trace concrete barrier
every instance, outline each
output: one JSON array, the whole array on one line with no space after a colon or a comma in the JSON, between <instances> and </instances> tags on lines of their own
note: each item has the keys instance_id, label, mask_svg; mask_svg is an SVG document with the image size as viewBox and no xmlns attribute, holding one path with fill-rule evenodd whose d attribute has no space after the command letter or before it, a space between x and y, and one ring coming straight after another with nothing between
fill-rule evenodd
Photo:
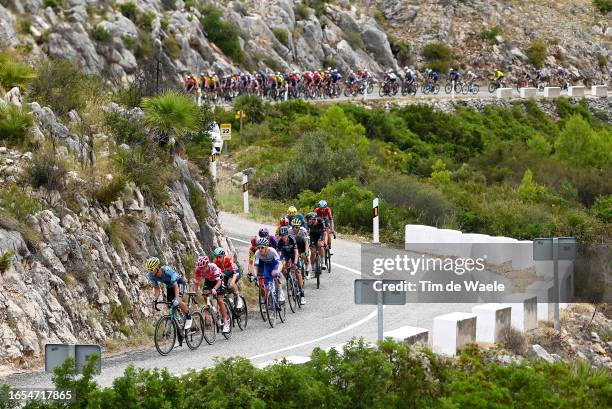
<instances>
[{"instance_id":1,"label":"concrete barrier","mask_svg":"<svg viewBox=\"0 0 612 409\"><path fill-rule=\"evenodd\" d=\"M503 264L512 260L514 245L519 241L512 238L497 236L490 238L487 248L488 251L487 256L487 262L495 265L499 265Z\"/></svg>"},{"instance_id":2,"label":"concrete barrier","mask_svg":"<svg viewBox=\"0 0 612 409\"><path fill-rule=\"evenodd\" d=\"M534 267L535 263L533 259L533 242L529 240L525 240L521 241L517 241L513 246L512 251L512 268L515 270L522 270Z\"/></svg>"},{"instance_id":3,"label":"concrete barrier","mask_svg":"<svg viewBox=\"0 0 612 409\"><path fill-rule=\"evenodd\" d=\"M498 88L496 91L496 97L500 99L508 99L512 98L512 88Z\"/></svg>"},{"instance_id":4,"label":"concrete barrier","mask_svg":"<svg viewBox=\"0 0 612 409\"><path fill-rule=\"evenodd\" d=\"M519 293L510 295L503 301L512 308L511 319L512 327L522 332L528 331L537 327L537 297L532 294Z\"/></svg>"},{"instance_id":5,"label":"concrete barrier","mask_svg":"<svg viewBox=\"0 0 612 409\"><path fill-rule=\"evenodd\" d=\"M593 96L598 97L607 97L608 95L608 87L605 85L594 85L596 86L592 86L592 88L591 92Z\"/></svg>"},{"instance_id":6,"label":"concrete barrier","mask_svg":"<svg viewBox=\"0 0 612 409\"><path fill-rule=\"evenodd\" d=\"M585 95L585 87L583 86L572 86L568 87L568 96L573 97L584 97Z\"/></svg>"},{"instance_id":7,"label":"concrete barrier","mask_svg":"<svg viewBox=\"0 0 612 409\"><path fill-rule=\"evenodd\" d=\"M472 311L476 316L476 342L493 343L500 342L503 330L511 327L511 306L506 304L491 303L473 307Z\"/></svg>"},{"instance_id":8,"label":"concrete barrier","mask_svg":"<svg viewBox=\"0 0 612 409\"><path fill-rule=\"evenodd\" d=\"M433 333L433 340L432 344L434 352L446 355L453 356L457 354L457 350L461 348L466 344L475 342L476 338L476 315L469 313L455 312L439 316L434 318Z\"/></svg>"},{"instance_id":9,"label":"concrete barrier","mask_svg":"<svg viewBox=\"0 0 612 409\"><path fill-rule=\"evenodd\" d=\"M537 89L535 88L530 87L526 87L524 88L520 88L519 90L519 94L521 98L535 98L537 94Z\"/></svg>"},{"instance_id":10,"label":"concrete barrier","mask_svg":"<svg viewBox=\"0 0 612 409\"><path fill-rule=\"evenodd\" d=\"M471 243L466 243L463 237L463 233L461 231L448 229L437 229L435 233L435 243L438 245L435 254L447 256L466 257L470 257L471 247Z\"/></svg>"},{"instance_id":11,"label":"concrete barrier","mask_svg":"<svg viewBox=\"0 0 612 409\"><path fill-rule=\"evenodd\" d=\"M383 337L385 338L389 337L396 341L401 342L405 342L410 345L419 344L428 345L429 337L429 332L427 329L409 326L404 326L390 331L384 332Z\"/></svg>"},{"instance_id":12,"label":"concrete barrier","mask_svg":"<svg viewBox=\"0 0 612 409\"><path fill-rule=\"evenodd\" d=\"M538 281L533 283L526 288L527 293L537 296L537 320L549 321L553 319L554 309L554 304L552 303L553 297L553 281Z\"/></svg>"},{"instance_id":13,"label":"concrete barrier","mask_svg":"<svg viewBox=\"0 0 612 409\"><path fill-rule=\"evenodd\" d=\"M405 250L417 252L431 252L435 251L435 247L431 246L434 242L435 238L437 235L437 228L431 226L421 225L405 225Z\"/></svg>"},{"instance_id":14,"label":"concrete barrier","mask_svg":"<svg viewBox=\"0 0 612 409\"><path fill-rule=\"evenodd\" d=\"M549 98L557 98L560 96L561 88L559 87L545 87L544 90L544 97Z\"/></svg>"},{"instance_id":15,"label":"concrete barrier","mask_svg":"<svg viewBox=\"0 0 612 409\"><path fill-rule=\"evenodd\" d=\"M471 233L463 234L463 238L466 242L471 243L471 247L470 256L473 258L479 258L483 257L487 252L487 244L490 242L491 236L487 235Z\"/></svg>"}]
</instances>

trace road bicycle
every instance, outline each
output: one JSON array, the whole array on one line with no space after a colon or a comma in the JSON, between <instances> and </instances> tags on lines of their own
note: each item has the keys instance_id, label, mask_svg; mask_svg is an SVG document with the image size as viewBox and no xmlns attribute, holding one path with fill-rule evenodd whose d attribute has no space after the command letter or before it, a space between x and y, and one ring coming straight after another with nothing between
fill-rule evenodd
<instances>
[{"instance_id":1,"label":"road bicycle","mask_svg":"<svg viewBox=\"0 0 612 409\"><path fill-rule=\"evenodd\" d=\"M495 79L490 79L490 81L488 87L488 91L491 93L495 92L498 88L505 88L505 79L501 78L497 80Z\"/></svg>"},{"instance_id":2,"label":"road bicycle","mask_svg":"<svg viewBox=\"0 0 612 409\"><path fill-rule=\"evenodd\" d=\"M394 96L398 93L399 89L398 81L397 80L393 81L388 80L390 81L385 81L381 87L379 89L379 96L381 97L390 96Z\"/></svg>"},{"instance_id":3,"label":"road bicycle","mask_svg":"<svg viewBox=\"0 0 612 409\"><path fill-rule=\"evenodd\" d=\"M448 79L446 84L445 87L445 93L450 95L454 87L454 92L458 94L462 93L462 85L460 81L456 80L452 80Z\"/></svg>"},{"instance_id":4,"label":"road bicycle","mask_svg":"<svg viewBox=\"0 0 612 409\"><path fill-rule=\"evenodd\" d=\"M161 301L155 301L154 308L159 311L158 304L164 304L169 307L169 311L168 315L163 316L158 319L155 325L154 332L154 342L157 350L162 356L166 356L172 351L178 338L179 346L181 346L184 339L191 350L197 349L202 343L204 320L203 315L196 311L191 312L192 318L192 325L190 329L184 330L185 322L185 315L180 308L174 306L171 302Z\"/></svg>"},{"instance_id":5,"label":"road bicycle","mask_svg":"<svg viewBox=\"0 0 612 409\"><path fill-rule=\"evenodd\" d=\"M436 83L435 84L432 80L428 80L423 83L421 92L426 95L430 93L435 94L433 95L438 94L440 90L440 86Z\"/></svg>"},{"instance_id":6,"label":"road bicycle","mask_svg":"<svg viewBox=\"0 0 612 409\"><path fill-rule=\"evenodd\" d=\"M248 310L246 300L242 295L235 295L231 297L228 291L224 295L224 300L227 305L229 305L232 317L232 326L237 324L240 330L245 330L247 326L248 322ZM240 297L242 304L242 308L237 308L238 302L238 297Z\"/></svg>"},{"instance_id":7,"label":"road bicycle","mask_svg":"<svg viewBox=\"0 0 612 409\"><path fill-rule=\"evenodd\" d=\"M259 288L259 303L261 316L264 321L269 323L270 327L274 328L279 318L282 323L286 321L286 301L280 301L281 290L281 286L276 285L276 279L269 280L270 285L266 285L263 276L258 276L256 282Z\"/></svg>"},{"instance_id":8,"label":"road bicycle","mask_svg":"<svg viewBox=\"0 0 612 409\"><path fill-rule=\"evenodd\" d=\"M294 267L288 268L286 265L283 269L283 274L285 275L286 283L286 299L292 312L295 313L302 306L301 301L300 290L297 278L295 274Z\"/></svg>"},{"instance_id":9,"label":"road bicycle","mask_svg":"<svg viewBox=\"0 0 612 409\"><path fill-rule=\"evenodd\" d=\"M221 333L228 341L232 335L232 329L233 325L232 318L231 309L226 299L223 300L230 322L228 333L222 332L224 324L222 315L216 305L216 297L210 297L211 291L209 290L204 290L203 294L206 300L206 304L200 309L204 320L203 332L204 338L209 345L215 344L217 333Z\"/></svg>"},{"instance_id":10,"label":"road bicycle","mask_svg":"<svg viewBox=\"0 0 612 409\"><path fill-rule=\"evenodd\" d=\"M461 86L462 92L465 95L469 93L476 94L478 94L479 90L479 87L477 83L464 81Z\"/></svg>"}]
</instances>

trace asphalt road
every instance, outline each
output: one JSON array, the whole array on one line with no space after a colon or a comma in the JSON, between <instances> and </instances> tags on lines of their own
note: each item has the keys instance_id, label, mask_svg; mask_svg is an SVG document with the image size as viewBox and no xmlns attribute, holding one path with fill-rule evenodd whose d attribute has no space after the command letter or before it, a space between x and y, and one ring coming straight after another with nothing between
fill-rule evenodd
<instances>
[{"instance_id":1,"label":"asphalt road","mask_svg":"<svg viewBox=\"0 0 612 409\"><path fill-rule=\"evenodd\" d=\"M198 369L213 365L216 357L247 356L255 365L272 360L290 356L308 357L315 346L325 348L344 343L354 337L361 337L375 342L377 334L376 306L367 305L354 305L353 283L360 273L360 243L339 239L334 242L333 268L331 274L323 273L321 288L317 290L313 279L306 282L307 305L293 315L288 308L287 321L272 328L261 319L256 305L250 305L248 328L241 332L237 326L230 341L218 336L215 345L209 346L204 340L199 350L191 351L185 346L175 349L166 357L160 356L154 347L110 357L103 357L102 372L96 379L100 385L109 386L115 378L121 376L128 365L133 365L138 368L165 368L174 374L181 374L190 369ZM455 311L470 311L472 304L407 304L403 306L387 306L384 310L385 331L408 325L432 329L434 316ZM222 213L220 217L221 224L238 249L240 260L246 264L249 238L255 234L262 225L238 216ZM0 384L6 383L14 387L38 386L51 387L51 375L39 371L14 374L0 379Z\"/></svg>"}]
</instances>

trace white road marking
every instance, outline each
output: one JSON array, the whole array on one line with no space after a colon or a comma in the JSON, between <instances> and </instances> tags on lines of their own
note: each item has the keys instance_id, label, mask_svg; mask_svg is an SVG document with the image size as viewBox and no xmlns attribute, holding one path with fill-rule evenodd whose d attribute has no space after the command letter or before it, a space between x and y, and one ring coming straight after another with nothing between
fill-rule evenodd
<instances>
[{"instance_id":1,"label":"white road marking","mask_svg":"<svg viewBox=\"0 0 612 409\"><path fill-rule=\"evenodd\" d=\"M377 316L377 310L375 310L362 319L335 332L322 336L318 338L300 343L276 350L256 355L248 358L249 360L253 360L267 356L272 355L290 350L321 341L335 336L350 330L363 324L369 320ZM386 306L383 306L384 309Z\"/></svg>"},{"instance_id":2,"label":"white road marking","mask_svg":"<svg viewBox=\"0 0 612 409\"><path fill-rule=\"evenodd\" d=\"M344 269L348 271L357 275L361 275L361 272L355 269L345 266L344 265L332 262L332 266L333 266ZM231 241L232 240L237 242L246 244L250 244L250 241L248 241L241 239L233 237L229 237Z\"/></svg>"}]
</instances>

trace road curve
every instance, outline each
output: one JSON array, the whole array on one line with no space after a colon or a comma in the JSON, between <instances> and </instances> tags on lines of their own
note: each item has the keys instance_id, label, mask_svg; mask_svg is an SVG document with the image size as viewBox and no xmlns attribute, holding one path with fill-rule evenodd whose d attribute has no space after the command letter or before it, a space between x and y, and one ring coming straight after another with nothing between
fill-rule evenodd
<instances>
[{"instance_id":1,"label":"road curve","mask_svg":"<svg viewBox=\"0 0 612 409\"><path fill-rule=\"evenodd\" d=\"M324 348L340 344L354 337L363 337L374 342L377 328L375 306L355 305L353 301L353 280L359 278L360 262L360 243L339 239L335 241L332 274L323 274L320 290L316 289L313 280L306 282L307 305L293 315L288 308L286 323L279 323L273 329L261 320L256 305L250 305L248 329L242 332L237 328L229 341L222 338L210 347L205 341L197 351L191 351L185 346L175 349L166 357L161 357L153 347L139 350L112 357L103 357L102 372L96 379L100 385L109 386L115 378L121 376L128 365L133 365L138 368L165 368L174 374L181 374L190 369L200 369L214 364L215 357L243 356L251 359L256 364L287 356L309 356L313 348L317 346ZM434 316L454 311L470 311L471 304L408 304L404 306L386 306L385 311L385 331L408 325L431 329ZM239 260L245 264L247 258L247 241L262 225L236 215L221 212L220 221L227 235L231 237L239 253ZM52 386L50 375L40 371L14 374L0 378L0 384L7 383L13 387L40 386Z\"/></svg>"}]
</instances>

